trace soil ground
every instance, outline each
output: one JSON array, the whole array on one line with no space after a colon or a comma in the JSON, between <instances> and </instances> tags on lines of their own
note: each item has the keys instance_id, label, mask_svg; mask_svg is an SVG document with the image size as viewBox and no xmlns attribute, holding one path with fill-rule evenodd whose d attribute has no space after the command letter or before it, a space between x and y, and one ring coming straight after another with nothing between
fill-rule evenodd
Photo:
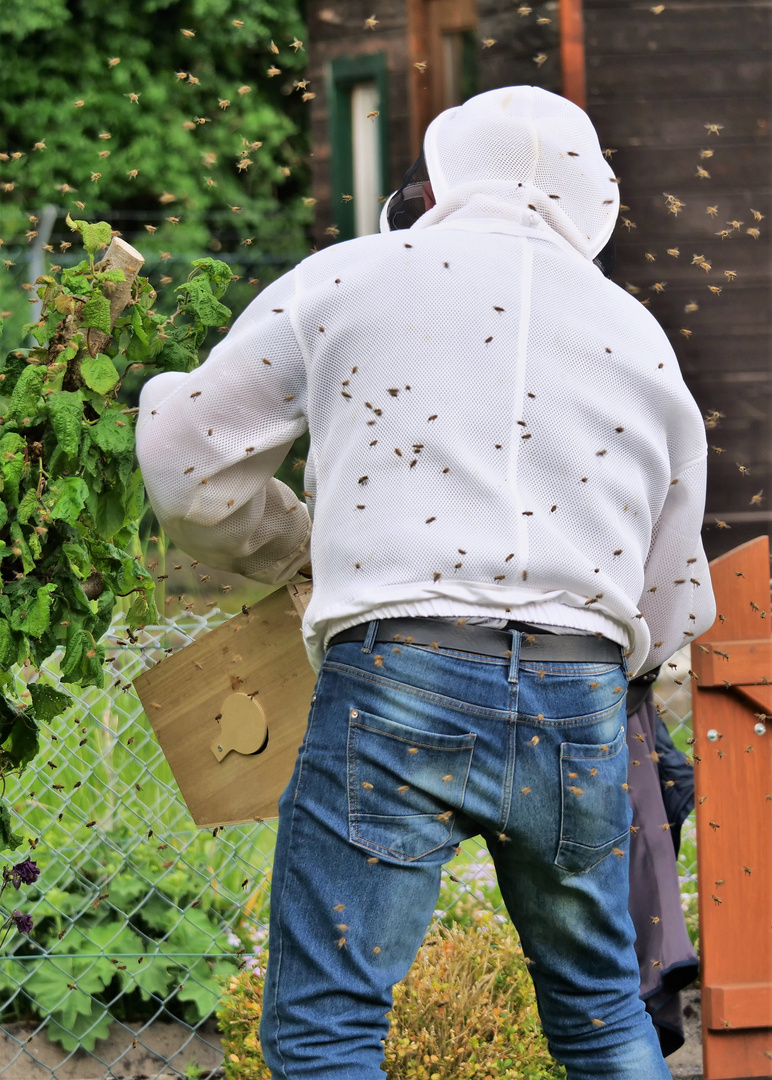
<instances>
[{"instance_id":1,"label":"soil ground","mask_svg":"<svg viewBox=\"0 0 772 1080\"><path fill-rule=\"evenodd\" d=\"M206 1069L214 1071L213 1080L222 1061L220 1037L215 1023L204 1024L194 1036L179 1025L154 1023L139 1035L137 1048L132 1048L133 1032L139 1025L115 1026L110 1038L97 1044L96 1056L80 1051L70 1056L57 1045L50 1042L43 1033L34 1036L37 1024L8 1024L0 1033L0 1079L5 1080L108 1080L179 1080L189 1062L194 1062L205 1072L201 1080L210 1080ZM699 989L688 989L682 994L686 1041L681 1049L667 1059L674 1080L702 1080L700 993ZM111 1069L106 1068L105 1062L115 1062Z\"/></svg>"}]
</instances>

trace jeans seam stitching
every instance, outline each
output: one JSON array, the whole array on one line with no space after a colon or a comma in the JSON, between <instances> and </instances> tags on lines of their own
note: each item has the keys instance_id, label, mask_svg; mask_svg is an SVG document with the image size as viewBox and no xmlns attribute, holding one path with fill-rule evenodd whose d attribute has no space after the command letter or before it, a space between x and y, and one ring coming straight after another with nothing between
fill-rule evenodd
<instances>
[{"instance_id":1,"label":"jeans seam stitching","mask_svg":"<svg viewBox=\"0 0 772 1080\"><path fill-rule=\"evenodd\" d=\"M431 702L454 711L495 720L507 720L511 717L509 710L495 710L487 709L445 697L429 691L425 691L394 679L390 679L368 673L356 667L330 662L324 668L360 679L371 684L390 688L397 687L406 694L423 701Z\"/></svg>"}]
</instances>

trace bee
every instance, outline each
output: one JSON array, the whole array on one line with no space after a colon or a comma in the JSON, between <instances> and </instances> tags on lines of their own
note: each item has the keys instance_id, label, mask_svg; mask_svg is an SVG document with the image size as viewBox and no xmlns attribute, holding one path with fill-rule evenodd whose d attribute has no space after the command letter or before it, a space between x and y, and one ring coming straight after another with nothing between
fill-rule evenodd
<instances>
[{"instance_id":1,"label":"bee","mask_svg":"<svg viewBox=\"0 0 772 1080\"><path fill-rule=\"evenodd\" d=\"M667 249L667 254L675 258L678 258L680 254L680 250L677 248Z\"/></svg>"},{"instance_id":2,"label":"bee","mask_svg":"<svg viewBox=\"0 0 772 1080\"><path fill-rule=\"evenodd\" d=\"M760 230L756 228L746 228L746 233L754 238L755 240L759 238L760 234Z\"/></svg>"},{"instance_id":3,"label":"bee","mask_svg":"<svg viewBox=\"0 0 772 1080\"><path fill-rule=\"evenodd\" d=\"M374 14L365 20L363 28L371 30L375 30L376 26L379 25L379 21Z\"/></svg>"},{"instance_id":4,"label":"bee","mask_svg":"<svg viewBox=\"0 0 772 1080\"><path fill-rule=\"evenodd\" d=\"M653 291L658 293L662 293L665 289L667 282L656 282L649 288Z\"/></svg>"},{"instance_id":5,"label":"bee","mask_svg":"<svg viewBox=\"0 0 772 1080\"><path fill-rule=\"evenodd\" d=\"M419 62L415 62L413 66L417 70L422 74L426 71L427 66L427 62L421 61Z\"/></svg>"},{"instance_id":6,"label":"bee","mask_svg":"<svg viewBox=\"0 0 772 1080\"><path fill-rule=\"evenodd\" d=\"M713 123L705 123L704 126L708 133L709 134L714 134L718 136L724 125Z\"/></svg>"},{"instance_id":7,"label":"bee","mask_svg":"<svg viewBox=\"0 0 772 1080\"><path fill-rule=\"evenodd\" d=\"M735 271L729 270L724 270L724 274L728 281L733 281L737 276Z\"/></svg>"},{"instance_id":8,"label":"bee","mask_svg":"<svg viewBox=\"0 0 772 1080\"><path fill-rule=\"evenodd\" d=\"M715 218L718 212L718 205L714 206L706 206L706 213Z\"/></svg>"},{"instance_id":9,"label":"bee","mask_svg":"<svg viewBox=\"0 0 772 1080\"><path fill-rule=\"evenodd\" d=\"M533 56L533 61L539 68L547 61L548 57L546 53L541 53L534 57ZM491 45L496 42L491 41Z\"/></svg>"},{"instance_id":10,"label":"bee","mask_svg":"<svg viewBox=\"0 0 772 1080\"><path fill-rule=\"evenodd\" d=\"M710 178L710 174L709 171L698 165L696 171L695 176L702 179Z\"/></svg>"}]
</instances>

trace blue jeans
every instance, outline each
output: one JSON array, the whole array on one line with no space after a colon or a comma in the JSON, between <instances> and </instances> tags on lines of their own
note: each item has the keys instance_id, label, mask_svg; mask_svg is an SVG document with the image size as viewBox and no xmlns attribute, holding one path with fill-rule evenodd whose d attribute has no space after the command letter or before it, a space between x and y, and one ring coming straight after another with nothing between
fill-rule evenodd
<instances>
[{"instance_id":1,"label":"blue jeans","mask_svg":"<svg viewBox=\"0 0 772 1080\"><path fill-rule=\"evenodd\" d=\"M282 795L271 895L269 954L260 1035L263 1052L275 1080L379 1080L394 984L406 977L437 905L442 867L462 841L481 834L492 854L503 899L529 959L542 1023L552 1055L566 1067L569 1080L669 1080L653 1026L639 998L639 975L628 903L629 808L624 717L626 671L623 663L533 662L519 633L512 631L512 660L420 646L346 643L329 648L317 682L306 733L290 784Z\"/></svg>"}]
</instances>

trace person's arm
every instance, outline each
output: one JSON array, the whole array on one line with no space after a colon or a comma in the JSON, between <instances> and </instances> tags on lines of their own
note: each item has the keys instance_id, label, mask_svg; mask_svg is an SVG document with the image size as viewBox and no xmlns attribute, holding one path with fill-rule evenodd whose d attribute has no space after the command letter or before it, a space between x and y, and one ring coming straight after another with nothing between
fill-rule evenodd
<instances>
[{"instance_id":1,"label":"person's arm","mask_svg":"<svg viewBox=\"0 0 772 1080\"><path fill-rule=\"evenodd\" d=\"M638 606L651 632L652 642L647 659L636 674L641 674L667 660L673 653L710 627L715 619L715 604L707 559L701 541L701 530L704 510L706 467L706 455L702 453L674 474L661 514L654 528L645 570L644 587Z\"/></svg>"},{"instance_id":2,"label":"person's arm","mask_svg":"<svg viewBox=\"0 0 772 1080\"><path fill-rule=\"evenodd\" d=\"M289 311L293 299L294 273L289 273L262 291L236 322L225 339L214 348L205 363L189 374L163 373L150 380L142 390L137 428L137 453L149 499L162 527L181 549L210 566L238 573L261 582L278 583L288 580L309 560L310 520L306 505L273 476L298 436L306 430L306 383L303 357L293 329Z\"/></svg>"}]
</instances>

